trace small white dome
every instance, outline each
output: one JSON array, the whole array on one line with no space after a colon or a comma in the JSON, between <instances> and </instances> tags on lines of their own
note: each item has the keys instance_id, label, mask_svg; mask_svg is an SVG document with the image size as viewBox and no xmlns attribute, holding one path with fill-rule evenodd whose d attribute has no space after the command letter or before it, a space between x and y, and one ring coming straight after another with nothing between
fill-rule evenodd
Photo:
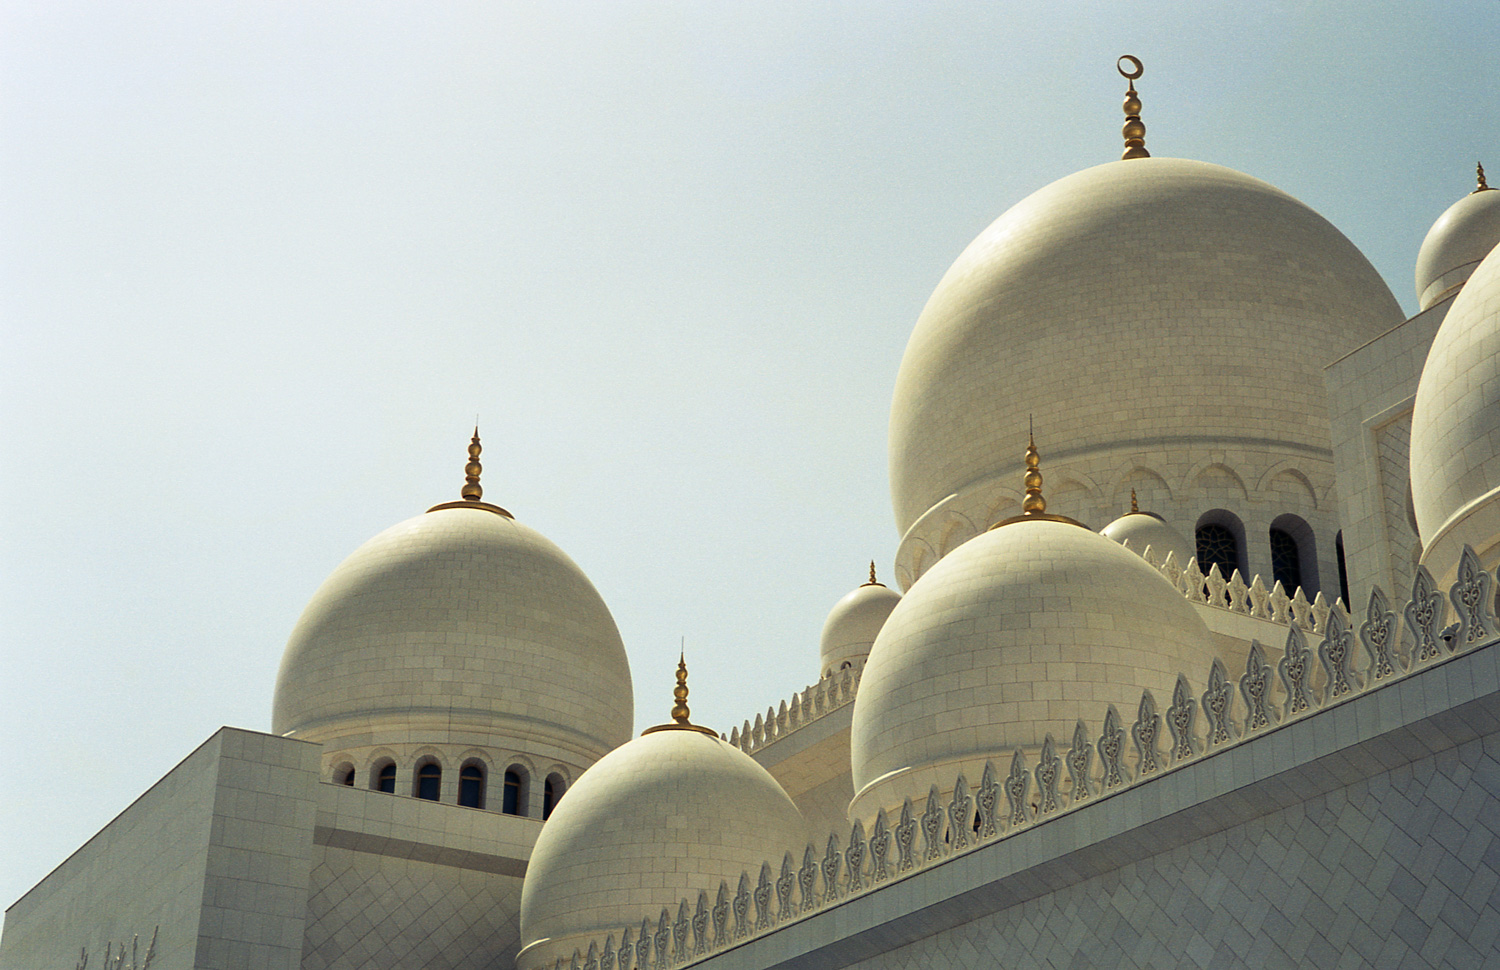
<instances>
[{"instance_id":1,"label":"small white dome","mask_svg":"<svg viewBox=\"0 0 1500 970\"><path fill-rule=\"evenodd\" d=\"M441 741L443 731L461 735L470 743L552 752L551 756L586 765L629 739L633 723L633 697L627 657L611 614L589 579L563 551L533 529L482 507L439 508L389 528L364 544L335 569L309 602L288 641L277 678L272 731L331 744L356 743L414 729L427 733L421 740Z\"/></svg>"},{"instance_id":2,"label":"small white dome","mask_svg":"<svg viewBox=\"0 0 1500 970\"><path fill-rule=\"evenodd\" d=\"M1474 192L1457 201L1432 225L1421 246L1415 268L1415 283L1420 307L1423 311L1449 296L1469 279L1479 264L1500 242L1500 191L1487 189Z\"/></svg>"},{"instance_id":3,"label":"small white dome","mask_svg":"<svg viewBox=\"0 0 1500 970\"><path fill-rule=\"evenodd\" d=\"M675 917L681 899L694 906L700 890L714 898L723 880L733 892L743 871L756 878L764 861L777 866L787 850L799 855L808 838L804 820L792 801L765 769L729 742L691 728L670 728L646 733L596 762L567 792L541 831L530 858L521 897L520 923L522 948L516 959L518 970L550 969L559 957L567 966L575 948L581 950L629 927L637 931L644 916L654 925L663 906Z\"/></svg>"},{"instance_id":4,"label":"small white dome","mask_svg":"<svg viewBox=\"0 0 1500 970\"><path fill-rule=\"evenodd\" d=\"M845 663L852 663L867 656L883 624L901 598L900 594L875 581L872 565L871 580L841 598L830 611L823 627L820 642L820 670L823 675L839 670Z\"/></svg>"},{"instance_id":5,"label":"small white dome","mask_svg":"<svg viewBox=\"0 0 1500 970\"><path fill-rule=\"evenodd\" d=\"M1412 498L1420 536L1424 546L1423 560L1440 580L1456 565L1463 543L1472 545L1489 566L1494 558L1490 551L1500 534L1500 442L1500 251L1498 247L1483 261L1454 300L1431 345L1416 394L1410 448Z\"/></svg>"},{"instance_id":6,"label":"small white dome","mask_svg":"<svg viewBox=\"0 0 1500 970\"><path fill-rule=\"evenodd\" d=\"M1211 634L1190 603L1143 559L1102 536L1071 523L1014 521L972 539L938 562L914 584L888 619L869 656L854 704L851 755L855 793L850 816L863 818L925 796L933 783L949 791L960 770L976 782L987 758L1008 759L1014 747L1038 747L1048 732L1066 745L1080 716L1097 731L1109 703L1128 716L1148 687L1165 703L1180 671L1201 678L1215 655Z\"/></svg>"},{"instance_id":7,"label":"small white dome","mask_svg":"<svg viewBox=\"0 0 1500 970\"><path fill-rule=\"evenodd\" d=\"M1143 555L1149 545L1153 560L1159 562L1164 560L1168 552L1174 553L1177 564L1184 566L1197 554L1182 534L1159 516L1149 512L1131 512L1115 520L1101 530L1101 534L1119 543L1129 542L1129 548L1138 555Z\"/></svg>"}]
</instances>

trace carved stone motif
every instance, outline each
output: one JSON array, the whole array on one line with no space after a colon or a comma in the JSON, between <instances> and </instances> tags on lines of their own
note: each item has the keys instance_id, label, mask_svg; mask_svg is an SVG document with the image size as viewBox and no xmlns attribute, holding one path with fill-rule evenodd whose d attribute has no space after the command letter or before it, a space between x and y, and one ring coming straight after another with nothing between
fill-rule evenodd
<instances>
[{"instance_id":1,"label":"carved stone motif","mask_svg":"<svg viewBox=\"0 0 1500 970\"><path fill-rule=\"evenodd\" d=\"M771 872L769 862L763 862L757 883L752 894L756 909L755 931L761 931L767 929L775 923L775 916L771 910L771 899L772 893Z\"/></svg>"},{"instance_id":2,"label":"carved stone motif","mask_svg":"<svg viewBox=\"0 0 1500 970\"><path fill-rule=\"evenodd\" d=\"M1291 613L1291 601L1279 580L1274 585L1269 598L1270 610L1270 619L1274 622L1282 624L1291 624L1293 620Z\"/></svg>"},{"instance_id":3,"label":"carved stone motif","mask_svg":"<svg viewBox=\"0 0 1500 970\"><path fill-rule=\"evenodd\" d=\"M681 963L688 959L690 955L687 941L692 917L685 899L680 902L677 917L671 927L674 946L673 952L674 962Z\"/></svg>"},{"instance_id":4,"label":"carved stone motif","mask_svg":"<svg viewBox=\"0 0 1500 970\"><path fill-rule=\"evenodd\" d=\"M1126 784L1129 780L1128 772L1124 765L1124 747L1125 733L1120 724L1120 719L1116 708L1111 703L1107 710L1102 733L1096 745L1100 758L1102 771L1102 790L1108 791Z\"/></svg>"},{"instance_id":5,"label":"carved stone motif","mask_svg":"<svg viewBox=\"0 0 1500 970\"><path fill-rule=\"evenodd\" d=\"M1160 735L1161 721L1153 695L1147 688L1143 693L1138 708L1138 718L1130 730L1137 752L1138 778L1161 770L1162 766L1158 746Z\"/></svg>"},{"instance_id":6,"label":"carved stone motif","mask_svg":"<svg viewBox=\"0 0 1500 970\"><path fill-rule=\"evenodd\" d=\"M1414 653L1414 664L1427 662L1441 655L1441 629L1444 611L1442 595L1437 591L1431 574L1424 565L1418 564L1415 571L1411 598L1404 611L1407 628L1411 631L1416 641Z\"/></svg>"},{"instance_id":7,"label":"carved stone motif","mask_svg":"<svg viewBox=\"0 0 1500 970\"><path fill-rule=\"evenodd\" d=\"M1454 650L1494 638L1497 634L1497 624L1494 612L1494 579L1483 567L1470 545L1464 544L1455 582L1450 589L1449 597L1458 616L1459 628L1451 644Z\"/></svg>"},{"instance_id":8,"label":"carved stone motif","mask_svg":"<svg viewBox=\"0 0 1500 970\"><path fill-rule=\"evenodd\" d=\"M831 903L839 898L839 877L842 867L843 857L839 848L837 836L830 833L821 867L824 888L823 899L824 903Z\"/></svg>"},{"instance_id":9,"label":"carved stone motif","mask_svg":"<svg viewBox=\"0 0 1500 970\"><path fill-rule=\"evenodd\" d=\"M1369 679L1375 681L1391 676L1405 666L1398 653L1399 644L1394 612L1390 610L1383 590L1377 585L1372 588L1365 621L1359 629L1360 638L1370 656Z\"/></svg>"},{"instance_id":10,"label":"carved stone motif","mask_svg":"<svg viewBox=\"0 0 1500 970\"><path fill-rule=\"evenodd\" d=\"M801 909L803 913L811 912L817 906L817 898L815 888L818 871L818 866L812 844L808 844L804 852L803 863L797 874L800 893Z\"/></svg>"},{"instance_id":11,"label":"carved stone motif","mask_svg":"<svg viewBox=\"0 0 1500 970\"><path fill-rule=\"evenodd\" d=\"M596 944L591 942L588 949L586 957L582 965L582 970L598 970L598 949Z\"/></svg>"},{"instance_id":12,"label":"carved stone motif","mask_svg":"<svg viewBox=\"0 0 1500 970\"><path fill-rule=\"evenodd\" d=\"M1206 577L1206 583L1209 592L1208 599L1209 605L1226 609L1230 606L1227 593L1228 583L1223 576L1217 563L1212 563Z\"/></svg>"},{"instance_id":13,"label":"carved stone motif","mask_svg":"<svg viewBox=\"0 0 1500 970\"><path fill-rule=\"evenodd\" d=\"M1236 738L1235 727L1232 720L1232 707L1233 695L1224 665L1217 657L1213 659L1208 679L1208 686L1201 699L1202 706L1208 725L1206 743L1208 747L1229 743Z\"/></svg>"},{"instance_id":14,"label":"carved stone motif","mask_svg":"<svg viewBox=\"0 0 1500 970\"><path fill-rule=\"evenodd\" d=\"M1330 610L1325 622L1324 636L1318 647L1318 654L1326 675L1326 683L1323 703L1358 689L1359 677L1354 668L1354 634L1348 627L1341 609Z\"/></svg>"},{"instance_id":15,"label":"carved stone motif","mask_svg":"<svg viewBox=\"0 0 1500 970\"><path fill-rule=\"evenodd\" d=\"M1278 662L1278 673L1286 694L1283 711L1288 718L1306 711L1312 706L1311 677L1312 673L1311 656L1301 629L1295 625L1289 627L1284 655Z\"/></svg>"},{"instance_id":16,"label":"carved stone motif","mask_svg":"<svg viewBox=\"0 0 1500 970\"><path fill-rule=\"evenodd\" d=\"M1061 773L1061 761L1057 756L1055 743L1050 731L1045 736L1034 775L1037 785L1038 802L1037 815L1042 816L1055 812L1062 806L1058 790Z\"/></svg>"},{"instance_id":17,"label":"carved stone motif","mask_svg":"<svg viewBox=\"0 0 1500 970\"><path fill-rule=\"evenodd\" d=\"M943 811L937 786L932 785L926 805L921 817L921 828L924 839L924 859L929 861L941 857L945 852L945 846L943 842Z\"/></svg>"},{"instance_id":18,"label":"carved stone motif","mask_svg":"<svg viewBox=\"0 0 1500 970\"><path fill-rule=\"evenodd\" d=\"M776 881L776 891L778 906L779 917L783 922L795 915L795 911L792 896L796 883L793 858L790 852L785 852L783 859L781 872Z\"/></svg>"},{"instance_id":19,"label":"carved stone motif","mask_svg":"<svg viewBox=\"0 0 1500 970\"><path fill-rule=\"evenodd\" d=\"M1302 587L1298 585L1291 600L1290 609L1294 625L1300 626L1303 630L1311 630L1315 625L1310 603L1307 599Z\"/></svg>"},{"instance_id":20,"label":"carved stone motif","mask_svg":"<svg viewBox=\"0 0 1500 970\"><path fill-rule=\"evenodd\" d=\"M1238 569L1234 569L1228 582L1226 591L1230 610L1236 613L1249 615L1251 609L1249 594L1249 589Z\"/></svg>"},{"instance_id":21,"label":"carved stone motif","mask_svg":"<svg viewBox=\"0 0 1500 970\"><path fill-rule=\"evenodd\" d=\"M693 956L702 956L710 946L709 924L710 918L707 893L700 890L696 909L692 916L693 944Z\"/></svg>"},{"instance_id":22,"label":"carved stone motif","mask_svg":"<svg viewBox=\"0 0 1500 970\"><path fill-rule=\"evenodd\" d=\"M661 911L656 930L652 939L655 955L654 967L658 970L664 970L671 964L669 946L669 942L672 934L671 919L668 909L663 907Z\"/></svg>"},{"instance_id":23,"label":"carved stone motif","mask_svg":"<svg viewBox=\"0 0 1500 970\"><path fill-rule=\"evenodd\" d=\"M742 872L732 904L732 910L735 922L735 940L742 939L751 931L749 916L751 901L750 879L747 873Z\"/></svg>"},{"instance_id":24,"label":"carved stone motif","mask_svg":"<svg viewBox=\"0 0 1500 970\"><path fill-rule=\"evenodd\" d=\"M1186 677L1179 673L1174 687L1172 703L1167 710L1166 723L1172 738L1172 743L1169 755L1171 763L1176 764L1191 759L1198 752L1194 729L1196 704Z\"/></svg>"},{"instance_id":25,"label":"carved stone motif","mask_svg":"<svg viewBox=\"0 0 1500 970\"><path fill-rule=\"evenodd\" d=\"M1313 632L1321 635L1326 632L1329 614L1333 612L1323 593L1319 591L1312 603L1311 608L1312 628Z\"/></svg>"},{"instance_id":26,"label":"carved stone motif","mask_svg":"<svg viewBox=\"0 0 1500 970\"><path fill-rule=\"evenodd\" d=\"M888 856L892 838L886 817L886 811L882 808L878 812L870 840L870 848L872 860L872 881L876 883L883 881L889 876L888 863Z\"/></svg>"},{"instance_id":27,"label":"carved stone motif","mask_svg":"<svg viewBox=\"0 0 1500 970\"><path fill-rule=\"evenodd\" d=\"M999 800L999 786L995 779L993 763L987 760L976 796L978 827L977 837L982 840L993 838L998 834L999 828L998 810Z\"/></svg>"},{"instance_id":28,"label":"carved stone motif","mask_svg":"<svg viewBox=\"0 0 1500 970\"><path fill-rule=\"evenodd\" d=\"M956 852L968 846L972 832L973 810L973 802L965 776L961 772L956 780L952 798L947 808L949 828L949 851Z\"/></svg>"},{"instance_id":29,"label":"carved stone motif","mask_svg":"<svg viewBox=\"0 0 1500 970\"><path fill-rule=\"evenodd\" d=\"M1205 592L1205 578L1195 557L1190 559L1187 566L1183 571L1181 579L1182 589L1189 600L1195 603L1204 603L1208 601Z\"/></svg>"},{"instance_id":30,"label":"carved stone motif","mask_svg":"<svg viewBox=\"0 0 1500 970\"><path fill-rule=\"evenodd\" d=\"M1030 783L1030 775L1027 770L1023 751L1019 747L1015 749L1009 774L1003 783L1008 806L1007 823L1011 829L1028 824L1031 820L1031 808L1027 797Z\"/></svg>"},{"instance_id":31,"label":"carved stone motif","mask_svg":"<svg viewBox=\"0 0 1500 970\"><path fill-rule=\"evenodd\" d=\"M650 964L652 948L652 932L649 918L643 918L635 948L637 970L645 970Z\"/></svg>"},{"instance_id":32,"label":"carved stone motif","mask_svg":"<svg viewBox=\"0 0 1500 970\"><path fill-rule=\"evenodd\" d=\"M1270 603L1271 593L1266 589L1260 576L1256 575L1253 580L1248 592L1251 603L1250 615L1257 618L1270 620L1272 616Z\"/></svg>"},{"instance_id":33,"label":"carved stone motif","mask_svg":"<svg viewBox=\"0 0 1500 970\"><path fill-rule=\"evenodd\" d=\"M1067 766L1072 784L1071 798L1074 803L1089 798L1093 794L1091 782L1091 768L1093 749L1084 723L1080 718L1076 723L1072 745L1066 757Z\"/></svg>"},{"instance_id":34,"label":"carved stone motif","mask_svg":"<svg viewBox=\"0 0 1500 970\"><path fill-rule=\"evenodd\" d=\"M1240 690L1247 707L1244 729L1247 733L1267 727L1275 723L1276 715L1271 705L1272 670L1265 660L1263 646L1253 638L1247 660L1246 672L1240 679Z\"/></svg>"},{"instance_id":35,"label":"carved stone motif","mask_svg":"<svg viewBox=\"0 0 1500 970\"><path fill-rule=\"evenodd\" d=\"M915 864L913 854L917 825L914 818L911 800L907 798L904 802L901 815L895 830L895 839L898 851L897 872L905 872L911 870Z\"/></svg>"},{"instance_id":36,"label":"carved stone motif","mask_svg":"<svg viewBox=\"0 0 1500 970\"><path fill-rule=\"evenodd\" d=\"M627 927L622 931L620 945L617 951L617 960L618 970L631 970L632 962L636 952L635 948L632 942L631 929Z\"/></svg>"},{"instance_id":37,"label":"carved stone motif","mask_svg":"<svg viewBox=\"0 0 1500 970\"><path fill-rule=\"evenodd\" d=\"M714 947L719 948L728 945L730 938L728 934L728 920L730 912L730 899L726 880L722 880L712 911L712 922L714 930Z\"/></svg>"},{"instance_id":38,"label":"carved stone motif","mask_svg":"<svg viewBox=\"0 0 1500 970\"><path fill-rule=\"evenodd\" d=\"M599 970L614 970L616 958L616 949L614 943L614 937L612 933L608 935L599 955Z\"/></svg>"},{"instance_id":39,"label":"carved stone motif","mask_svg":"<svg viewBox=\"0 0 1500 970\"><path fill-rule=\"evenodd\" d=\"M580 952L575 948L572 954L569 966L571 970L581 970L580 961Z\"/></svg>"},{"instance_id":40,"label":"carved stone motif","mask_svg":"<svg viewBox=\"0 0 1500 970\"><path fill-rule=\"evenodd\" d=\"M866 851L866 844L862 822L856 818L851 830L848 847L845 851L845 859L847 867L846 891L851 894L860 891L864 888L863 867Z\"/></svg>"}]
</instances>

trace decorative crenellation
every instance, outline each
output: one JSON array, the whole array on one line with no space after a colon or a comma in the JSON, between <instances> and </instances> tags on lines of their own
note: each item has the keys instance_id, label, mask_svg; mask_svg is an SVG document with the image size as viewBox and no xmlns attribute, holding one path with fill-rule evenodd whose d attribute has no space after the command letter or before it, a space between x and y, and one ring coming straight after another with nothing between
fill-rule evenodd
<instances>
[{"instance_id":1,"label":"decorative crenellation","mask_svg":"<svg viewBox=\"0 0 1500 970\"><path fill-rule=\"evenodd\" d=\"M1204 692L1195 696L1188 678L1180 673L1164 716L1147 689L1128 729L1112 704L1097 736L1079 719L1068 750L1062 753L1049 733L1034 768L1017 747L1004 777L989 759L976 789L959 773L948 798L934 785L920 808L907 797L894 824L883 808L869 824L856 818L846 836L834 831L823 842L806 844L799 867L791 851L783 855L777 879L769 860L759 867L757 884L743 871L733 894L727 881L721 882L711 910L706 891L681 901L675 912L664 906L655 920L643 918L632 950L630 927L621 931L618 951L612 935L573 955L569 970L661 970L690 964L746 939L836 905L915 872L999 841L1116 793L1248 742L1280 725L1307 717L1500 638L1492 603L1495 580L1466 545L1456 581L1448 594L1456 621L1443 628L1445 607L1426 568L1419 567L1401 628L1381 589L1372 590L1365 621L1355 633L1340 609L1323 617L1316 647L1310 647L1303 626L1290 623L1280 656L1271 664L1261 643L1253 640L1244 672L1234 679L1219 659L1211 661ZM1171 738L1166 750L1161 748L1163 721ZM1134 757L1127 752L1127 736L1134 742Z\"/></svg>"},{"instance_id":2,"label":"decorative crenellation","mask_svg":"<svg viewBox=\"0 0 1500 970\"><path fill-rule=\"evenodd\" d=\"M1288 595L1279 580L1268 590L1258 573L1248 586L1237 569L1226 579L1215 563L1205 575L1194 556L1185 566L1177 562L1173 551L1158 561L1150 544L1137 551L1127 539L1121 541L1122 546L1135 552L1160 573L1191 602L1270 621L1282 625L1294 624L1307 633L1322 635L1331 614L1340 613L1346 627L1352 626L1352 619L1341 599L1330 605L1321 591L1310 602L1300 586L1292 595Z\"/></svg>"},{"instance_id":3,"label":"decorative crenellation","mask_svg":"<svg viewBox=\"0 0 1500 970\"><path fill-rule=\"evenodd\" d=\"M860 659L810 685L776 707L770 707L764 715L757 714L753 722L746 720L741 728L735 728L722 738L747 753L753 753L807 724L851 703L855 697L865 661Z\"/></svg>"},{"instance_id":4,"label":"decorative crenellation","mask_svg":"<svg viewBox=\"0 0 1500 970\"><path fill-rule=\"evenodd\" d=\"M156 948L159 926L155 926L143 957L139 952L139 935L132 936L128 963L125 945L122 941L113 953L113 942L107 941L103 957L102 970L148 970L156 954ZM81 948L80 955L75 970L86 970L89 960L87 948Z\"/></svg>"}]
</instances>

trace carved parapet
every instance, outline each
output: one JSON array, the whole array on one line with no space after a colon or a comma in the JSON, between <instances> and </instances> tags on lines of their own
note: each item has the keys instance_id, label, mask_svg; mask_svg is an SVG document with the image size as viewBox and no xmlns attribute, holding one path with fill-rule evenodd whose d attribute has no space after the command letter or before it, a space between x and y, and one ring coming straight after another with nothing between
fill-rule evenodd
<instances>
[{"instance_id":1,"label":"carved parapet","mask_svg":"<svg viewBox=\"0 0 1500 970\"><path fill-rule=\"evenodd\" d=\"M1292 614L1305 607L1305 621L1287 624L1286 641L1273 665L1260 642L1252 641L1244 672L1235 683L1219 659L1212 660L1199 694L1186 672L1177 676L1170 706L1161 712L1151 692L1145 690L1129 728L1111 705L1097 735L1079 719L1068 751L1060 754L1051 735L1046 736L1034 769L1021 749L1014 750L1004 776L987 760L976 788L959 773L948 791L932 785L921 810L907 798L894 825L885 809L802 847L800 867L790 851L779 860L779 877L770 861L740 875L737 893L721 881L712 907L706 890L681 899L673 920L671 907L643 918L634 939L630 927L591 945L570 964L580 970L663 970L707 958L745 938L818 913L904 877L1025 832L1074 811L1109 811L1112 800L1100 796L1139 786L1240 745L1261 743L1268 732L1388 685L1465 652L1500 642L1493 604L1495 577L1485 572L1470 550L1447 597L1436 589L1429 573L1420 567L1402 616L1414 647L1409 663L1401 648L1401 623L1380 588L1373 589L1357 634L1340 604L1298 603L1277 586L1268 598L1270 611ZM818 716L800 720L793 714L846 703L842 679L826 678L819 691L809 687L785 706L787 728L781 731L781 708L731 737L753 747L755 735L781 737ZM1254 616L1259 578L1236 597L1234 579L1225 586L1231 607L1238 598ZM1459 619L1444 627L1449 602ZM1201 739L1196 717L1201 710L1205 722ZM859 677L850 672L850 700Z\"/></svg>"},{"instance_id":2,"label":"carved parapet","mask_svg":"<svg viewBox=\"0 0 1500 970\"><path fill-rule=\"evenodd\" d=\"M776 705L769 707L764 714L757 714L753 723L747 719L740 728L732 728L727 736L720 735L731 744L751 754L810 723L851 703L856 695L864 664L862 659L833 673Z\"/></svg>"}]
</instances>

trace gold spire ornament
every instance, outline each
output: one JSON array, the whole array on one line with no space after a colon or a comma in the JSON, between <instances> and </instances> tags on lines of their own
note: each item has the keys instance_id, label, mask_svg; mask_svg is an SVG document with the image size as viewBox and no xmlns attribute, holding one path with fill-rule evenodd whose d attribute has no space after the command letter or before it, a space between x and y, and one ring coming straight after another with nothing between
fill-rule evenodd
<instances>
[{"instance_id":1,"label":"gold spire ornament","mask_svg":"<svg viewBox=\"0 0 1500 970\"><path fill-rule=\"evenodd\" d=\"M702 733L718 739L718 733L709 728L689 723L690 712L687 702L689 691L687 684L688 669L685 660L685 650L680 655L676 673L676 685L673 690L674 703L670 713L673 722L650 727L642 731L642 735L669 730L687 730Z\"/></svg>"},{"instance_id":2,"label":"gold spire ornament","mask_svg":"<svg viewBox=\"0 0 1500 970\"><path fill-rule=\"evenodd\" d=\"M1003 520L990 527L991 530L1019 522L1038 521L1050 521L1070 524L1087 528L1081 523L1068 517L1046 512L1046 499L1042 493L1043 477L1040 471L1040 457L1034 441L1034 434L1028 433L1028 446L1024 456L1025 468L1023 482L1025 493L1022 503L1022 513Z\"/></svg>"},{"instance_id":3,"label":"gold spire ornament","mask_svg":"<svg viewBox=\"0 0 1500 970\"><path fill-rule=\"evenodd\" d=\"M1136 489L1132 486L1131 493L1131 505L1130 512L1137 515L1140 511L1138 504Z\"/></svg>"},{"instance_id":4,"label":"gold spire ornament","mask_svg":"<svg viewBox=\"0 0 1500 970\"><path fill-rule=\"evenodd\" d=\"M872 559L869 566L869 580L861 585L863 586L884 586L876 579L876 570L875 563Z\"/></svg>"},{"instance_id":5,"label":"gold spire ornament","mask_svg":"<svg viewBox=\"0 0 1500 970\"><path fill-rule=\"evenodd\" d=\"M431 508L427 512L458 508L478 509L498 514L506 518L514 518L509 512L498 506L482 501L483 490L480 481L482 465L479 459L482 452L482 447L477 424L468 447L468 460L465 466L465 483L461 490L461 501L442 503Z\"/></svg>"},{"instance_id":6,"label":"gold spire ornament","mask_svg":"<svg viewBox=\"0 0 1500 970\"><path fill-rule=\"evenodd\" d=\"M1482 163L1476 163L1477 181L1477 187L1469 194L1476 194L1480 192L1494 190L1487 184L1486 177Z\"/></svg>"},{"instance_id":7,"label":"gold spire ornament","mask_svg":"<svg viewBox=\"0 0 1500 970\"><path fill-rule=\"evenodd\" d=\"M1143 76L1143 65L1139 59L1131 55L1122 55L1117 62L1117 70L1128 82L1128 88L1122 106L1126 119L1122 129L1125 147L1121 160L1151 157L1145 146L1145 138L1146 128L1140 116L1142 104L1133 82Z\"/></svg>"}]
</instances>

